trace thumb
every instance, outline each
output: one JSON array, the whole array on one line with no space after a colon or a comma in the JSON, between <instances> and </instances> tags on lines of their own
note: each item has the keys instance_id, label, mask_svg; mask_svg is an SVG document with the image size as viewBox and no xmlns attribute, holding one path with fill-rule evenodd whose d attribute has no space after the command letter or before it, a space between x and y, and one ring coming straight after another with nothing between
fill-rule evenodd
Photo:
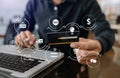
<instances>
[{"instance_id":1,"label":"thumb","mask_svg":"<svg viewBox=\"0 0 120 78\"><path fill-rule=\"evenodd\" d=\"M88 45L87 42L74 42L69 45L73 48L74 48L87 49Z\"/></svg>"}]
</instances>

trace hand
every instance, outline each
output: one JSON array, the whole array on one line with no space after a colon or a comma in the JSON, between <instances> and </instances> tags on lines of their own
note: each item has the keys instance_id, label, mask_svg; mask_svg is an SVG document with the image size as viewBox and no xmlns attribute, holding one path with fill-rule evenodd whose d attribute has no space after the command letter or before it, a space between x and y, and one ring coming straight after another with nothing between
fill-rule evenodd
<instances>
[{"instance_id":1,"label":"hand","mask_svg":"<svg viewBox=\"0 0 120 78\"><path fill-rule=\"evenodd\" d=\"M94 40L90 39L81 38L80 37L79 42L74 42L70 44L71 47L77 49L76 55L78 62L82 64L86 64L86 59L91 58L91 55L89 58L88 54L89 55L95 54L94 55L93 57L98 57L98 56L102 49L100 42L98 40ZM95 56L95 55L96 55L97 56Z\"/></svg>"},{"instance_id":2,"label":"hand","mask_svg":"<svg viewBox=\"0 0 120 78\"><path fill-rule=\"evenodd\" d=\"M33 45L35 41L35 37L33 35L30 31L26 30L26 31L19 32L21 33L17 35L15 39L15 41L16 45L21 46L28 47L29 48Z\"/></svg>"}]
</instances>

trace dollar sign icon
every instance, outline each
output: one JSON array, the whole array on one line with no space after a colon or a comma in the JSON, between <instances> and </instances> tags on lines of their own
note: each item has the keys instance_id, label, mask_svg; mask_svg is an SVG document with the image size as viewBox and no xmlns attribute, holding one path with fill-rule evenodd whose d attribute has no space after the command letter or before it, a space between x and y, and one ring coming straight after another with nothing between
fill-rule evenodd
<instances>
[{"instance_id":1,"label":"dollar sign icon","mask_svg":"<svg viewBox=\"0 0 120 78\"><path fill-rule=\"evenodd\" d=\"M87 25L90 25L91 24L90 19L89 17L87 20Z\"/></svg>"}]
</instances>

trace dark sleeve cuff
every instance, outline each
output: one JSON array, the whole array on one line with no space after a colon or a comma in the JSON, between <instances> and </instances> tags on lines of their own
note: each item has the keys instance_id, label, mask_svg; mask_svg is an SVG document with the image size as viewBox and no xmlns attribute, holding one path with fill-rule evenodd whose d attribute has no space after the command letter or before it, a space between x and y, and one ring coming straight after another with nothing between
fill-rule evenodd
<instances>
[{"instance_id":1,"label":"dark sleeve cuff","mask_svg":"<svg viewBox=\"0 0 120 78\"><path fill-rule=\"evenodd\" d=\"M102 49L101 53L100 51L100 56L104 55L104 53L108 50L109 50L108 44L105 40L100 37L96 37L95 40L98 40L100 42Z\"/></svg>"}]
</instances>

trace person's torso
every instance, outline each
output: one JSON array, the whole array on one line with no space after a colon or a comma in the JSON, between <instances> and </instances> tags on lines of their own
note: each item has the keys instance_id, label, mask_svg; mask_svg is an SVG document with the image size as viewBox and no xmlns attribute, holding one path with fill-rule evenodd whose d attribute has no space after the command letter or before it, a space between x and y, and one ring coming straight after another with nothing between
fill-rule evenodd
<instances>
[{"instance_id":1,"label":"person's torso","mask_svg":"<svg viewBox=\"0 0 120 78\"><path fill-rule=\"evenodd\" d=\"M61 26L65 26L69 23L73 23L72 22L79 24L77 25L81 25L82 23L82 19L84 16L83 7L81 1L83 0L73 0L72 2L72 0L68 2L67 0L66 2L59 4L61 5L56 6L51 2L53 1L47 0L36 0L34 4L35 4L34 7L34 14L35 20L39 27L38 31L40 35L42 35L46 40L47 35L45 35L49 32L55 32L53 31L48 28L50 25L50 23L49 23L51 19L51 18L56 16L60 18L62 21L62 22L60 26L63 27ZM87 37L88 33L89 32L83 29L78 30L80 31L80 35L78 36L83 37ZM57 10L56 8L57 6ZM59 32L61 32L60 30Z\"/></svg>"}]
</instances>

